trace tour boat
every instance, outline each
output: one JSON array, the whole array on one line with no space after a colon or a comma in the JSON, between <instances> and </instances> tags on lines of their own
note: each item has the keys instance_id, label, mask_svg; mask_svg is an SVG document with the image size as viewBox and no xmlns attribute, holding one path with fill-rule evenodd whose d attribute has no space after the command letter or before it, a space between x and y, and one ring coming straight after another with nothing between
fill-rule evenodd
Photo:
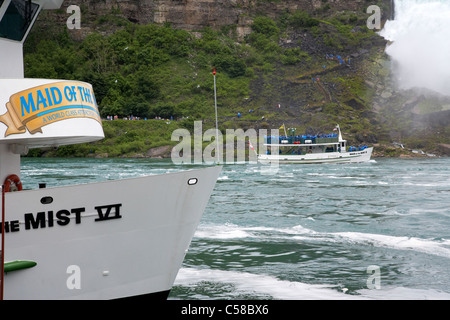
<instances>
[{"instance_id":1,"label":"tour boat","mask_svg":"<svg viewBox=\"0 0 450 320\"><path fill-rule=\"evenodd\" d=\"M23 44L41 9L59 9L63 0L0 0L0 181L2 185L1 252L1 299L115 299L150 296L160 298L167 298L217 180L222 166L213 166L170 173L94 183L53 187L44 184L25 190L20 179L20 157L31 148L48 147L96 141L105 137L92 85L86 82L48 79L24 79Z\"/></svg>"},{"instance_id":2,"label":"tour boat","mask_svg":"<svg viewBox=\"0 0 450 320\"><path fill-rule=\"evenodd\" d=\"M351 146L347 150L347 141L343 139L339 125L337 125L332 133L328 134L289 136L286 134L283 136L266 136L264 143L267 149L266 154L258 153L257 158L260 163L297 163L301 164L322 163L338 163L361 162L366 162L370 160L373 149L373 147L362 146L356 147Z\"/></svg>"}]
</instances>

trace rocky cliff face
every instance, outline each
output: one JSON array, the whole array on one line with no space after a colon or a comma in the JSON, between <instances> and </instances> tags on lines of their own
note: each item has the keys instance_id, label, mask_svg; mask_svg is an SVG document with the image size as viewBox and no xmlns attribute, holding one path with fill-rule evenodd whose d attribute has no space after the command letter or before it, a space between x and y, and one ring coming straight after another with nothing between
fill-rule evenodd
<instances>
[{"instance_id":1,"label":"rocky cliff face","mask_svg":"<svg viewBox=\"0 0 450 320\"><path fill-rule=\"evenodd\" d=\"M244 36L250 32L250 26L254 16L262 14L272 18L276 18L285 11L292 12L296 10L304 10L312 13L318 10L333 12L344 10L357 10L362 11L367 5L365 0L242 0L65 0L63 7L64 11L70 5L78 5L82 10L82 28L90 28L93 17L103 14L111 13L120 14L133 22L142 24L151 23L170 23L173 27L191 31L199 30L206 26L217 28L224 26L235 26L238 36Z\"/></svg>"}]
</instances>

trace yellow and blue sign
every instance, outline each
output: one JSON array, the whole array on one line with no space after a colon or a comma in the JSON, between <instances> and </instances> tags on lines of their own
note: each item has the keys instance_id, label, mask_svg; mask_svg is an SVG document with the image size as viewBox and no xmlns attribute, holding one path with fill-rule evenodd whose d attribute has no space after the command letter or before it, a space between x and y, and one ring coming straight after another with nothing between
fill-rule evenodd
<instances>
[{"instance_id":1,"label":"yellow and blue sign","mask_svg":"<svg viewBox=\"0 0 450 320\"><path fill-rule=\"evenodd\" d=\"M25 133L27 129L32 134L38 132L42 132L41 128L46 125L59 121L72 118L89 118L94 119L101 123L101 118L99 113L92 86L88 83L76 81L62 81L39 86L22 91L14 94L10 97L10 101L6 103L7 112L0 116L0 121L8 127L5 133L5 137L12 134Z\"/></svg>"}]
</instances>

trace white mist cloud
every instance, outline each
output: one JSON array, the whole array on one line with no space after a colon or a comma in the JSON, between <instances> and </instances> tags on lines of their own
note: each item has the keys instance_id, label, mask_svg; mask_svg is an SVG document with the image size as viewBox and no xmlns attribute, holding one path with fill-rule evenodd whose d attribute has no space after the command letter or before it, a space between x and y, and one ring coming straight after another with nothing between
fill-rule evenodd
<instances>
[{"instance_id":1,"label":"white mist cloud","mask_svg":"<svg viewBox=\"0 0 450 320\"><path fill-rule=\"evenodd\" d=\"M379 34L393 43L385 50L394 63L396 75L398 76L399 86L404 89L419 88L426 88L450 96L450 0L395 0L395 20L386 22L384 29Z\"/></svg>"}]
</instances>

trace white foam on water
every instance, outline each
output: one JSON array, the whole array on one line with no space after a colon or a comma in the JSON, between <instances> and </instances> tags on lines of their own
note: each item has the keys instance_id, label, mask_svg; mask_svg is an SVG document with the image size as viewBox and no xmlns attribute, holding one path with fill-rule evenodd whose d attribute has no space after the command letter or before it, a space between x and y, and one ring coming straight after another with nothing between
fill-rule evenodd
<instances>
[{"instance_id":1,"label":"white foam on water","mask_svg":"<svg viewBox=\"0 0 450 320\"><path fill-rule=\"evenodd\" d=\"M245 294L266 296L268 295L274 299L285 300L315 300L338 299L361 299L361 297L347 294L338 291L327 285L316 285L277 279L277 278L268 275L234 271L227 271L210 269L181 268L173 285L190 286L201 285L202 282L210 282L228 284L233 285L233 295L237 296L241 294Z\"/></svg>"},{"instance_id":2,"label":"white foam on water","mask_svg":"<svg viewBox=\"0 0 450 320\"><path fill-rule=\"evenodd\" d=\"M370 299L385 300L450 300L450 293L443 292L438 290L430 289L419 289L400 287L389 287L383 288L383 286L379 289L364 289L357 291L362 297Z\"/></svg>"},{"instance_id":3,"label":"white foam on water","mask_svg":"<svg viewBox=\"0 0 450 320\"><path fill-rule=\"evenodd\" d=\"M425 300L450 299L450 293L440 291L432 289L420 289L400 287L384 287L382 286L378 289L362 289L357 291L357 294L346 294L345 288L333 287L329 285L313 284L308 284L295 281L281 280L275 277L263 274L255 274L247 272L217 270L211 269L181 268L175 281L174 286L178 286L193 287L205 285L211 288L211 283L220 284L232 291L228 293L222 293L229 298L238 297L241 295L260 296L264 298L270 297L277 300L385 300L395 300L399 299L404 300ZM224 285L231 285L231 287Z\"/></svg>"},{"instance_id":4,"label":"white foam on water","mask_svg":"<svg viewBox=\"0 0 450 320\"><path fill-rule=\"evenodd\" d=\"M251 237L253 236L245 230L245 228L240 227L236 225L227 223L222 225L200 225L196 231L194 236L199 238L220 239L235 239Z\"/></svg>"},{"instance_id":5,"label":"white foam on water","mask_svg":"<svg viewBox=\"0 0 450 320\"><path fill-rule=\"evenodd\" d=\"M283 228L279 228L255 226L251 226L245 227L230 223L220 224L222 225L210 224L206 225L204 224L200 224L195 234L195 237L203 238L218 239L247 238L257 238L261 237L261 233L264 233L264 236L268 236L268 234L272 233L273 238L277 238L282 234L289 234L293 235L302 234L318 234L312 230L299 225L293 227ZM289 240L289 237L285 238Z\"/></svg>"},{"instance_id":6,"label":"white foam on water","mask_svg":"<svg viewBox=\"0 0 450 320\"><path fill-rule=\"evenodd\" d=\"M355 244L388 248L399 250L409 250L438 256L446 258L450 258L450 240L423 239L415 237L386 235L356 232L338 232L334 233L324 232L317 232L311 229L298 225L291 227L282 228L264 227L245 227L229 223L221 225L200 225L194 237L216 239L229 239L258 238L271 239L275 240L280 239L299 241L316 242L349 243Z\"/></svg>"},{"instance_id":7,"label":"white foam on water","mask_svg":"<svg viewBox=\"0 0 450 320\"><path fill-rule=\"evenodd\" d=\"M383 247L402 250L410 250L438 256L448 258L450 258L450 240L442 240L422 239L413 237L399 236L392 236L377 234L373 234L354 232L343 232L339 233L335 233L331 234L337 239L341 238L349 241L361 244L367 244L379 247Z\"/></svg>"}]
</instances>

